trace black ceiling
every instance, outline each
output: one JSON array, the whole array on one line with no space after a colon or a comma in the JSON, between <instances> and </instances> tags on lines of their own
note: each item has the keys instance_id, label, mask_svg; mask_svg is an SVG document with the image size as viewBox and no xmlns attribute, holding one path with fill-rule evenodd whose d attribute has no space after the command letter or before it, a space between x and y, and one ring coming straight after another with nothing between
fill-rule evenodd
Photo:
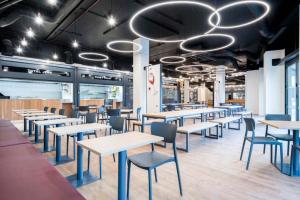
<instances>
[{"instance_id":1,"label":"black ceiling","mask_svg":"<svg viewBox=\"0 0 300 200\"><path fill-rule=\"evenodd\" d=\"M122 39L131 40L138 38L129 30L129 20L134 13L146 6L163 1L150 0L59 0L57 6L52 7L47 4L47 0L1 0L0 5L0 22L1 32L0 39L10 39L16 47L24 36L26 28L31 27L36 31L36 38L30 41L30 45L24 52L25 56L44 58L49 58L54 51L60 55L60 60L64 62L64 51L72 51L75 62L86 64L101 65L101 63L95 63L84 62L77 57L78 51L95 51L108 54L111 58L110 64L119 69L131 69L132 61L131 55L124 55L112 52L106 49L106 45L109 41ZM271 11L267 17L258 23L240 29L224 30L215 30L214 33L225 33L233 35L236 39L235 44L228 49L207 54L191 55L180 50L177 43L167 44L151 42L150 61L155 64L163 56L186 54L189 63L201 62L205 63L230 65L242 70L249 69L255 69L261 65L263 52L270 49L285 48L287 53L291 52L298 48L298 24L299 17L298 6L299 2L295 0L265 0L271 7ZM183 38L204 32L209 29L207 19L210 13L204 8L193 6L171 6L173 7L150 11L137 20L136 26L139 31L152 37L169 38ZM222 13L222 23L229 24L247 21L259 15L263 11L256 7L250 6L240 6ZM216 8L234 1L232 0L202 0L201 2L207 3ZM33 17L38 11L44 16L46 23L40 26L34 24ZM214 40L204 40L200 43L202 47L211 47L225 41L217 39ZM117 20L117 25L112 27L107 24L107 17L110 13L114 15ZM80 42L80 49L74 50L71 46L71 42L75 39ZM171 73L175 66L165 66ZM10 3L16 3L9 6L5 6Z\"/></svg>"}]
</instances>

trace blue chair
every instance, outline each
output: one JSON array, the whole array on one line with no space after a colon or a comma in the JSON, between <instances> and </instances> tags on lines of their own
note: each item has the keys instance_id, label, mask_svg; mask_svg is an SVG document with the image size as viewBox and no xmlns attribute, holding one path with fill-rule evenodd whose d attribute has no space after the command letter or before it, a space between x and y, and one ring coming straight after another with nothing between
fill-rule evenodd
<instances>
[{"instance_id":1,"label":"blue chair","mask_svg":"<svg viewBox=\"0 0 300 200\"><path fill-rule=\"evenodd\" d=\"M171 162L175 162L177 171L177 176L179 184L180 195L182 196L182 187L180 175L179 166L177 155L176 146L176 138L177 126L173 124L169 124L162 122L153 122L151 125L151 134L163 137L165 142L173 144L173 152L174 156L171 156L159 153L154 149L154 144L152 144L152 151L138 154L128 157L128 168L127 191L127 199L129 199L130 183L130 179L131 163L140 168L148 171L149 199L152 200L152 170L154 170L155 180L157 183L157 171L156 169L164 164Z\"/></svg>"},{"instance_id":2,"label":"blue chair","mask_svg":"<svg viewBox=\"0 0 300 200\"><path fill-rule=\"evenodd\" d=\"M268 125L266 125L265 137L270 136L276 139L276 140L287 141L287 156L289 156L290 146L290 142L294 141L293 140L293 136L290 134L290 130L289 129L287 134L283 134L269 133L268 129ZM265 116L265 120L284 121L291 121L291 116L286 114L268 114ZM263 153L265 153L265 144L264 146Z\"/></svg>"},{"instance_id":3,"label":"blue chair","mask_svg":"<svg viewBox=\"0 0 300 200\"><path fill-rule=\"evenodd\" d=\"M108 119L106 115L106 111L105 106L102 106L98 108L98 123L100 121L102 123Z\"/></svg>"},{"instance_id":4,"label":"blue chair","mask_svg":"<svg viewBox=\"0 0 300 200\"><path fill-rule=\"evenodd\" d=\"M56 110L56 108L51 108L50 111L51 113L55 114Z\"/></svg>"},{"instance_id":5,"label":"blue chair","mask_svg":"<svg viewBox=\"0 0 300 200\"><path fill-rule=\"evenodd\" d=\"M65 113L65 109L59 109L59 115L64 115Z\"/></svg>"},{"instance_id":6,"label":"blue chair","mask_svg":"<svg viewBox=\"0 0 300 200\"><path fill-rule=\"evenodd\" d=\"M44 112L48 112L49 107L45 106L47 107L44 107L43 111L44 109Z\"/></svg>"},{"instance_id":7,"label":"blue chair","mask_svg":"<svg viewBox=\"0 0 300 200\"><path fill-rule=\"evenodd\" d=\"M270 145L271 153L271 164L273 159L272 153L273 151L273 145L275 145L275 164L276 166L277 156L277 146L281 147L280 148L280 154L281 172L283 168L283 154L282 143L278 141L272 137L259 136L255 136L255 122L253 118L244 118L246 125L246 129L241 152L240 156L240 160L242 160L243 152L244 152L245 142L248 141L250 142L250 148L246 168L248 171L251 158L253 147L253 145L258 144ZM248 136L248 132L252 132L252 134L249 138Z\"/></svg>"},{"instance_id":8,"label":"blue chair","mask_svg":"<svg viewBox=\"0 0 300 200\"><path fill-rule=\"evenodd\" d=\"M130 127L130 121L141 121L141 109L143 108L139 107L136 109L136 117L132 118L126 118L126 119L128 123L127 126L129 130Z\"/></svg>"}]
</instances>

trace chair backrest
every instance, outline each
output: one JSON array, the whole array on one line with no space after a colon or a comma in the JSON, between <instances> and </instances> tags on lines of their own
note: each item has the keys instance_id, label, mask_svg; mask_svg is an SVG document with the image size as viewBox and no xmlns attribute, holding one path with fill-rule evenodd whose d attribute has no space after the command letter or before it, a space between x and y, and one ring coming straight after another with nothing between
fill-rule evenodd
<instances>
[{"instance_id":1,"label":"chair backrest","mask_svg":"<svg viewBox=\"0 0 300 200\"><path fill-rule=\"evenodd\" d=\"M79 111L89 111L89 106L79 106Z\"/></svg>"},{"instance_id":2,"label":"chair backrest","mask_svg":"<svg viewBox=\"0 0 300 200\"><path fill-rule=\"evenodd\" d=\"M244 118L244 119L246 126L246 131L250 131L254 132L255 130L255 122L253 118Z\"/></svg>"},{"instance_id":3,"label":"chair backrest","mask_svg":"<svg viewBox=\"0 0 300 200\"><path fill-rule=\"evenodd\" d=\"M151 125L151 134L154 135L163 137L165 142L170 143L175 143L177 128L178 127L174 124L170 124L163 122L153 122Z\"/></svg>"},{"instance_id":4,"label":"chair backrest","mask_svg":"<svg viewBox=\"0 0 300 200\"><path fill-rule=\"evenodd\" d=\"M291 116L287 114L269 114L265 115L265 120L272 120L276 121L274 120L283 121L291 121Z\"/></svg>"},{"instance_id":5,"label":"chair backrest","mask_svg":"<svg viewBox=\"0 0 300 200\"><path fill-rule=\"evenodd\" d=\"M65 109L59 109L59 115L64 115L65 113Z\"/></svg>"},{"instance_id":6,"label":"chair backrest","mask_svg":"<svg viewBox=\"0 0 300 200\"><path fill-rule=\"evenodd\" d=\"M98 113L100 114L104 114L105 112L105 106L102 106L98 108Z\"/></svg>"},{"instance_id":7,"label":"chair backrest","mask_svg":"<svg viewBox=\"0 0 300 200\"><path fill-rule=\"evenodd\" d=\"M137 120L140 121L141 119L141 109L143 108L139 107L138 107L136 111L137 116Z\"/></svg>"},{"instance_id":8,"label":"chair backrest","mask_svg":"<svg viewBox=\"0 0 300 200\"><path fill-rule=\"evenodd\" d=\"M79 114L78 110L73 110L72 113L72 118L79 118L80 116L80 112Z\"/></svg>"},{"instance_id":9,"label":"chair backrest","mask_svg":"<svg viewBox=\"0 0 300 200\"><path fill-rule=\"evenodd\" d=\"M119 109L107 109L107 114L109 117L114 116L120 116L121 114L121 110Z\"/></svg>"},{"instance_id":10,"label":"chair backrest","mask_svg":"<svg viewBox=\"0 0 300 200\"><path fill-rule=\"evenodd\" d=\"M86 121L87 125L89 123L97 123L97 113L87 113L86 116Z\"/></svg>"},{"instance_id":11,"label":"chair backrest","mask_svg":"<svg viewBox=\"0 0 300 200\"><path fill-rule=\"evenodd\" d=\"M168 104L166 107L167 111L174 111L175 109L175 105Z\"/></svg>"},{"instance_id":12,"label":"chair backrest","mask_svg":"<svg viewBox=\"0 0 300 200\"><path fill-rule=\"evenodd\" d=\"M109 124L113 130L122 131L124 131L125 119L119 116L111 116L109 119Z\"/></svg>"},{"instance_id":13,"label":"chair backrest","mask_svg":"<svg viewBox=\"0 0 300 200\"><path fill-rule=\"evenodd\" d=\"M43 110L46 112L48 112L49 107L46 106L46 108L45 106Z\"/></svg>"},{"instance_id":14,"label":"chair backrest","mask_svg":"<svg viewBox=\"0 0 300 200\"><path fill-rule=\"evenodd\" d=\"M51 113L55 113L56 112L56 108L51 108L50 111Z\"/></svg>"}]
</instances>

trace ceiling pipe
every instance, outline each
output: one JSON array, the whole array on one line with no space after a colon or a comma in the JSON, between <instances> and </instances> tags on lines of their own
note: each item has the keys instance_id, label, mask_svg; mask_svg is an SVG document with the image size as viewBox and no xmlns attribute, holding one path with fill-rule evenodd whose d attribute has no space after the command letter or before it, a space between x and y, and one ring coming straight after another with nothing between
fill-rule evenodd
<instances>
[{"instance_id":1,"label":"ceiling pipe","mask_svg":"<svg viewBox=\"0 0 300 200\"><path fill-rule=\"evenodd\" d=\"M7 0L2 2L1 1L0 7L0 11L12 6L24 0L10 0L12 1Z\"/></svg>"}]
</instances>

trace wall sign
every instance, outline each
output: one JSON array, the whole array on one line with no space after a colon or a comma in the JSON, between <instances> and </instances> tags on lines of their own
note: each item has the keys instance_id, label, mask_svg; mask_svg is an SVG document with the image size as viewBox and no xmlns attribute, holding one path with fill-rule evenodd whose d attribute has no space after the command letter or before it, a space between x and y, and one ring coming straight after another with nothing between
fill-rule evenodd
<instances>
[{"instance_id":1,"label":"wall sign","mask_svg":"<svg viewBox=\"0 0 300 200\"><path fill-rule=\"evenodd\" d=\"M152 65L146 68L147 72L147 112L151 113L160 112L161 110L162 95L161 93L162 89L161 72L161 65L159 64L157 65Z\"/></svg>"}]
</instances>

